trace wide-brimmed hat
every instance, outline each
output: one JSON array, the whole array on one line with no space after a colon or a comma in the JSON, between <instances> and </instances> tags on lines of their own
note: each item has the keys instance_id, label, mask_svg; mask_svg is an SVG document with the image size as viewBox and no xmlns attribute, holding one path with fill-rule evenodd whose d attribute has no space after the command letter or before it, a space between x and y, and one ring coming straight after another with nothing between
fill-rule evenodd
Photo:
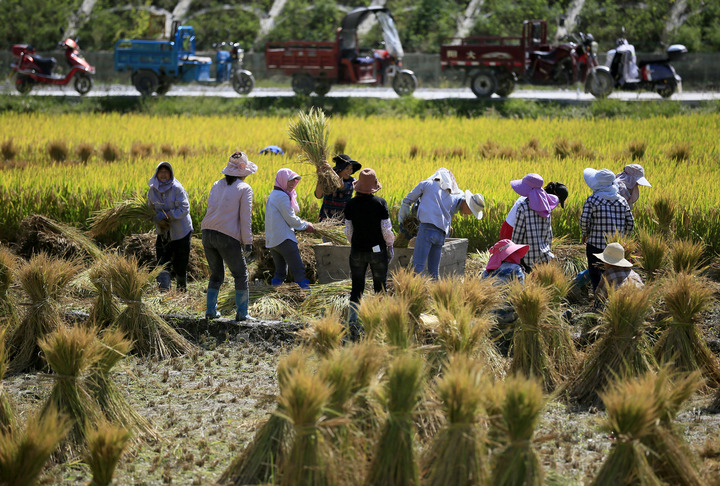
<instances>
[{"instance_id":1,"label":"wide-brimmed hat","mask_svg":"<svg viewBox=\"0 0 720 486\"><path fill-rule=\"evenodd\" d=\"M623 247L620 243L614 242L607 245L603 252L595 254L593 255L605 263L615 266L622 267L633 267L632 263L625 259L625 252Z\"/></svg>"},{"instance_id":2,"label":"wide-brimmed hat","mask_svg":"<svg viewBox=\"0 0 720 486\"><path fill-rule=\"evenodd\" d=\"M583 172L583 176L586 183L591 189L596 190L605 187L609 187L613 185L615 180L615 175L610 169L603 169L597 170L590 168L586 168Z\"/></svg>"},{"instance_id":3,"label":"wide-brimmed hat","mask_svg":"<svg viewBox=\"0 0 720 486\"><path fill-rule=\"evenodd\" d=\"M248 159L246 154L242 152L236 152L230 156L227 166L220 172L226 175L238 177L244 177L248 175L253 174L257 171L257 165L250 161Z\"/></svg>"},{"instance_id":4,"label":"wide-brimmed hat","mask_svg":"<svg viewBox=\"0 0 720 486\"><path fill-rule=\"evenodd\" d=\"M505 259L511 255L517 252L520 258L524 257L529 249L529 245L521 245L515 243L509 239L501 239L488 250L491 255L488 261L487 266L488 269L497 269Z\"/></svg>"},{"instance_id":5,"label":"wide-brimmed hat","mask_svg":"<svg viewBox=\"0 0 720 486\"><path fill-rule=\"evenodd\" d=\"M482 194L478 193L473 194L469 190L465 190L465 201L468 206L474 215L478 220L482 219L485 206L485 202L484 198Z\"/></svg>"},{"instance_id":6,"label":"wide-brimmed hat","mask_svg":"<svg viewBox=\"0 0 720 486\"><path fill-rule=\"evenodd\" d=\"M512 180L510 183L511 186L519 195L527 197L532 190L535 189L542 188L544 181L542 177L538 174L534 173L529 173L520 180Z\"/></svg>"},{"instance_id":7,"label":"wide-brimmed hat","mask_svg":"<svg viewBox=\"0 0 720 486\"><path fill-rule=\"evenodd\" d=\"M346 154L338 154L332 159L335 164L333 168L337 174L344 170L348 165L352 164L352 173L354 173L361 169L362 165L358 162L352 159Z\"/></svg>"},{"instance_id":8,"label":"wide-brimmed hat","mask_svg":"<svg viewBox=\"0 0 720 486\"><path fill-rule=\"evenodd\" d=\"M569 192L567 187L563 183L557 182L551 182L546 185L544 189L548 194L552 194L558 197L560 206L563 208L565 207L565 202L569 196Z\"/></svg>"},{"instance_id":9,"label":"wide-brimmed hat","mask_svg":"<svg viewBox=\"0 0 720 486\"><path fill-rule=\"evenodd\" d=\"M283 149L280 147L276 145L270 145L266 147L259 151L259 154L274 154L283 155L284 153Z\"/></svg>"},{"instance_id":10,"label":"wide-brimmed hat","mask_svg":"<svg viewBox=\"0 0 720 486\"><path fill-rule=\"evenodd\" d=\"M382 187L377 178L375 171L370 168L361 169L357 180L353 182L353 187L356 192L367 194L371 194L376 192L382 188Z\"/></svg>"},{"instance_id":11,"label":"wide-brimmed hat","mask_svg":"<svg viewBox=\"0 0 720 486\"><path fill-rule=\"evenodd\" d=\"M623 171L635 180L637 184L648 187L652 187L648 180L645 178L645 174L644 169L640 164L629 164L625 166Z\"/></svg>"}]
</instances>

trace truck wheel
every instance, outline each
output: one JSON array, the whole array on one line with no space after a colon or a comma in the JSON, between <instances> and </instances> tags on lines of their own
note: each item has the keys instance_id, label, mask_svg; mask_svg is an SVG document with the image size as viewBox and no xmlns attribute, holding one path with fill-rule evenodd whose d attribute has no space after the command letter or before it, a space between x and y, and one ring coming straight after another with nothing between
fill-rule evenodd
<instances>
[{"instance_id":1,"label":"truck wheel","mask_svg":"<svg viewBox=\"0 0 720 486\"><path fill-rule=\"evenodd\" d=\"M140 93L143 96L148 96L157 91L159 84L159 80L156 74L151 71L138 71L133 78L133 83L135 87Z\"/></svg>"},{"instance_id":2,"label":"truck wheel","mask_svg":"<svg viewBox=\"0 0 720 486\"><path fill-rule=\"evenodd\" d=\"M80 95L84 95L88 93L91 89L93 84L92 79L88 74L82 72L78 72L74 77L74 88Z\"/></svg>"},{"instance_id":3,"label":"truck wheel","mask_svg":"<svg viewBox=\"0 0 720 486\"><path fill-rule=\"evenodd\" d=\"M249 94L253 89L255 85L255 81L253 75L249 71L245 70L241 70L235 74L232 80L232 84L233 88L238 94L243 95Z\"/></svg>"},{"instance_id":4,"label":"truck wheel","mask_svg":"<svg viewBox=\"0 0 720 486\"><path fill-rule=\"evenodd\" d=\"M323 79L318 79L315 85L314 92L319 96L325 96L329 92L331 88L331 84L329 80Z\"/></svg>"},{"instance_id":5,"label":"truck wheel","mask_svg":"<svg viewBox=\"0 0 720 486\"><path fill-rule=\"evenodd\" d=\"M600 99L605 98L612 92L613 86L613 79L609 72L597 69L593 72L589 72L585 86L586 91L590 93L595 97Z\"/></svg>"},{"instance_id":6,"label":"truck wheel","mask_svg":"<svg viewBox=\"0 0 720 486\"><path fill-rule=\"evenodd\" d=\"M676 91L677 87L676 83L672 82L666 84L662 87L656 90L659 95L663 98L670 98Z\"/></svg>"},{"instance_id":7,"label":"truck wheel","mask_svg":"<svg viewBox=\"0 0 720 486\"><path fill-rule=\"evenodd\" d=\"M293 75L292 81L291 85L293 90L297 95L301 95L308 96L315 90L316 83L314 78L308 74L301 73Z\"/></svg>"},{"instance_id":8,"label":"truck wheel","mask_svg":"<svg viewBox=\"0 0 720 486\"><path fill-rule=\"evenodd\" d=\"M15 82L15 86L18 92L24 95L29 93L34 85L34 81L32 78L25 76L18 76Z\"/></svg>"},{"instance_id":9,"label":"truck wheel","mask_svg":"<svg viewBox=\"0 0 720 486\"><path fill-rule=\"evenodd\" d=\"M411 71L403 70L396 74L393 80L393 90L400 96L410 96L414 92L418 85L417 77Z\"/></svg>"},{"instance_id":10,"label":"truck wheel","mask_svg":"<svg viewBox=\"0 0 720 486\"><path fill-rule=\"evenodd\" d=\"M159 82L159 84L155 92L159 95L164 95L171 89L172 85L171 81L167 78L162 78Z\"/></svg>"},{"instance_id":11,"label":"truck wheel","mask_svg":"<svg viewBox=\"0 0 720 486\"><path fill-rule=\"evenodd\" d=\"M495 92L498 96L502 97L506 97L514 91L515 87L515 80L510 76L505 76L498 80L498 84L497 88Z\"/></svg>"},{"instance_id":12,"label":"truck wheel","mask_svg":"<svg viewBox=\"0 0 720 486\"><path fill-rule=\"evenodd\" d=\"M470 85L472 92L479 98L490 98L493 93L497 90L498 84L494 73L490 71L480 71L471 78Z\"/></svg>"}]
</instances>

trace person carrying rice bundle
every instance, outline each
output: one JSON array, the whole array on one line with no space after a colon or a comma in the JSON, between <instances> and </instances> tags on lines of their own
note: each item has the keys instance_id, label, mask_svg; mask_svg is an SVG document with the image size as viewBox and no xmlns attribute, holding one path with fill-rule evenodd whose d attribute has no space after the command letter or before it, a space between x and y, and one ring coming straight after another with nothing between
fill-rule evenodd
<instances>
[{"instance_id":1,"label":"person carrying rice bundle","mask_svg":"<svg viewBox=\"0 0 720 486\"><path fill-rule=\"evenodd\" d=\"M357 311L365 286L365 277L368 265L371 269L375 293L385 292L389 264L393 256L394 235L387 204L385 200L374 195L382 187L373 169L365 168L360 172L358 180L353 184L356 194L347 204L345 211L345 234L351 246L349 261L352 283L348 324L351 338L355 340L360 337L357 325Z\"/></svg>"},{"instance_id":2,"label":"person carrying rice bundle","mask_svg":"<svg viewBox=\"0 0 720 486\"><path fill-rule=\"evenodd\" d=\"M623 171L615 176L615 181L618 186L618 192L627 201L630 208L632 211L634 203L639 199L639 186L653 187L645 177L645 172L643 167L638 164L629 164L625 166Z\"/></svg>"},{"instance_id":3,"label":"person carrying rice bundle","mask_svg":"<svg viewBox=\"0 0 720 486\"><path fill-rule=\"evenodd\" d=\"M170 269L175 273L177 281L177 289L185 292L187 283L187 270L191 246L191 236L193 229L192 221L189 212L189 201L187 193L180 182L175 178L173 168L169 162L164 161L159 163L153 176L149 181L148 206L156 212L153 218L157 230L156 249L157 265L166 267L157 277L160 291L164 292L170 290L171 280Z\"/></svg>"},{"instance_id":4,"label":"person carrying rice bundle","mask_svg":"<svg viewBox=\"0 0 720 486\"><path fill-rule=\"evenodd\" d=\"M343 183L343 187L331 193L326 193L323 183L318 179L314 194L317 199L323 199L319 214L318 221L322 221L331 218L338 218L342 220L344 217L344 211L347 204L353 197L353 186L355 179L352 175L363 167L362 165L345 154L339 154L332 159L335 165L332 169L338 176ZM322 169L318 167L318 173ZM330 166L325 162L328 168Z\"/></svg>"},{"instance_id":5,"label":"person carrying rice bundle","mask_svg":"<svg viewBox=\"0 0 720 486\"><path fill-rule=\"evenodd\" d=\"M586 245L586 253L588 261L588 271L594 292L600 282L603 271L599 266L601 262L595 255L603 252L607 244L605 235L617 232L627 235L632 233L635 223L631 209L624 197L619 194L614 173L608 169L597 170L590 168L586 168L583 173L586 184L593 190L593 194L586 199L580 219L580 224L582 235L582 243Z\"/></svg>"},{"instance_id":6,"label":"person carrying rice bundle","mask_svg":"<svg viewBox=\"0 0 720 486\"><path fill-rule=\"evenodd\" d=\"M632 268L632 263L625 258L625 253L624 249L620 243L614 242L607 245L603 252L593 255L604 264L604 271L600 282L595 293L595 308L599 307L607 298L609 288L618 288L627 285L633 285L640 288L644 287L641 277Z\"/></svg>"},{"instance_id":7,"label":"person carrying rice bundle","mask_svg":"<svg viewBox=\"0 0 720 486\"><path fill-rule=\"evenodd\" d=\"M463 193L459 188L452 173L447 168L439 168L431 177L422 181L403 199L398 216L399 224L402 225L405 218L410 214L412 205L418 200L422 201L418 209L418 219L420 223L413 253L414 272L419 273L426 271L436 281L439 277L439 266L443 244L450 230L452 216L459 211L462 215L473 215L478 219L482 219L485 202L481 193L472 194L468 189Z\"/></svg>"},{"instance_id":8,"label":"person carrying rice bundle","mask_svg":"<svg viewBox=\"0 0 720 486\"><path fill-rule=\"evenodd\" d=\"M527 199L525 196L519 196L508 213L506 218L501 227L499 235L499 239L511 239L514 227L516 225L517 217L517 209L520 204ZM551 182L546 185L544 189L547 194L558 196L560 206L564 209L566 200L570 194L565 184L558 182Z\"/></svg>"},{"instance_id":9,"label":"person carrying rice bundle","mask_svg":"<svg viewBox=\"0 0 720 486\"><path fill-rule=\"evenodd\" d=\"M287 168L282 168L277 172L273 188L266 203L265 222L265 228L266 248L269 249L275 265L275 271L271 281L271 285L279 285L283 283L287 275L288 269L292 274L295 282L303 289L309 289L310 282L306 277L305 268L299 252L295 231L306 231L311 233L315 230L311 223L303 220L296 214L299 210L295 188L301 179L300 175Z\"/></svg>"},{"instance_id":10,"label":"person carrying rice bundle","mask_svg":"<svg viewBox=\"0 0 720 486\"><path fill-rule=\"evenodd\" d=\"M511 188L526 199L518 204L516 215L516 221L513 229L511 241L521 245L528 245L529 249L521 261L528 270L537 263L548 262L555 258L551 250L553 236L551 222L551 212L559 203L559 197L546 192L543 187L543 179L539 174L529 173L520 180L514 180L510 182Z\"/></svg>"},{"instance_id":11,"label":"person carrying rice bundle","mask_svg":"<svg viewBox=\"0 0 720 486\"><path fill-rule=\"evenodd\" d=\"M235 152L230 157L227 165L222 171L225 177L215 182L212 187L209 195L206 214L201 224L203 246L210 271L207 295L206 317L210 319L220 317L217 307L218 294L224 279L224 264L228 267L234 279L236 306L236 320L241 321L251 319L248 313L249 300L248 277L246 258L252 251L252 234L251 230L253 190L245 180L247 176L256 173L258 166L249 160L244 152Z\"/></svg>"}]
</instances>

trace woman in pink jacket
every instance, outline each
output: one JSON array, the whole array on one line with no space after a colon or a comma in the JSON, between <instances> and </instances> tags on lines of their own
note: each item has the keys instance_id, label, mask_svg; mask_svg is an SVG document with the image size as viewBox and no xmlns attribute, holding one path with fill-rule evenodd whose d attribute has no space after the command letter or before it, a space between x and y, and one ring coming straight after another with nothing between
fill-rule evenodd
<instances>
[{"instance_id":1,"label":"woman in pink jacket","mask_svg":"<svg viewBox=\"0 0 720 486\"><path fill-rule=\"evenodd\" d=\"M248 314L249 298L246 258L252 251L252 234L251 230L253 190L244 179L257 171L257 166L248 159L245 153L235 152L230 158L227 165L221 172L226 176L214 183L209 195L206 214L201 224L203 245L210 272L210 277L207 292L206 318L211 319L220 317L217 307L219 290L224 280L224 266L227 265L234 279L236 306L236 321L252 319Z\"/></svg>"}]
</instances>

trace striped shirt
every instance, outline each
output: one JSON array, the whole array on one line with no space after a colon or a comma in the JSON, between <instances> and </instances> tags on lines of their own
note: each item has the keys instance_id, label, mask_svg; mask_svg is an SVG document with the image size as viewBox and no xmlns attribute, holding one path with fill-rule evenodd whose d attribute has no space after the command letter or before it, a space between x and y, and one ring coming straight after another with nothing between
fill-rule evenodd
<instances>
[{"instance_id":1,"label":"striped shirt","mask_svg":"<svg viewBox=\"0 0 720 486\"><path fill-rule=\"evenodd\" d=\"M543 217L529 207L529 200L526 199L519 204L517 208L516 224L513 229L512 240L517 244L529 246L529 250L522 260L526 265L531 266L537 263L548 262L555 257L551 251L552 239L553 237L550 217L547 218Z\"/></svg>"},{"instance_id":2,"label":"striped shirt","mask_svg":"<svg viewBox=\"0 0 720 486\"><path fill-rule=\"evenodd\" d=\"M332 218L339 218L344 221L344 211L347 204L353 197L353 185L355 178L351 177L343 181L344 187L330 194L325 194L323 200L318 219L320 221Z\"/></svg>"},{"instance_id":3,"label":"striped shirt","mask_svg":"<svg viewBox=\"0 0 720 486\"><path fill-rule=\"evenodd\" d=\"M626 200L622 198L611 200L594 195L590 195L585 202L580 219L580 224L582 236L587 238L587 243L601 250L607 247L606 234L612 234L616 231L626 235L631 234L634 229L634 218L631 210Z\"/></svg>"}]
</instances>

